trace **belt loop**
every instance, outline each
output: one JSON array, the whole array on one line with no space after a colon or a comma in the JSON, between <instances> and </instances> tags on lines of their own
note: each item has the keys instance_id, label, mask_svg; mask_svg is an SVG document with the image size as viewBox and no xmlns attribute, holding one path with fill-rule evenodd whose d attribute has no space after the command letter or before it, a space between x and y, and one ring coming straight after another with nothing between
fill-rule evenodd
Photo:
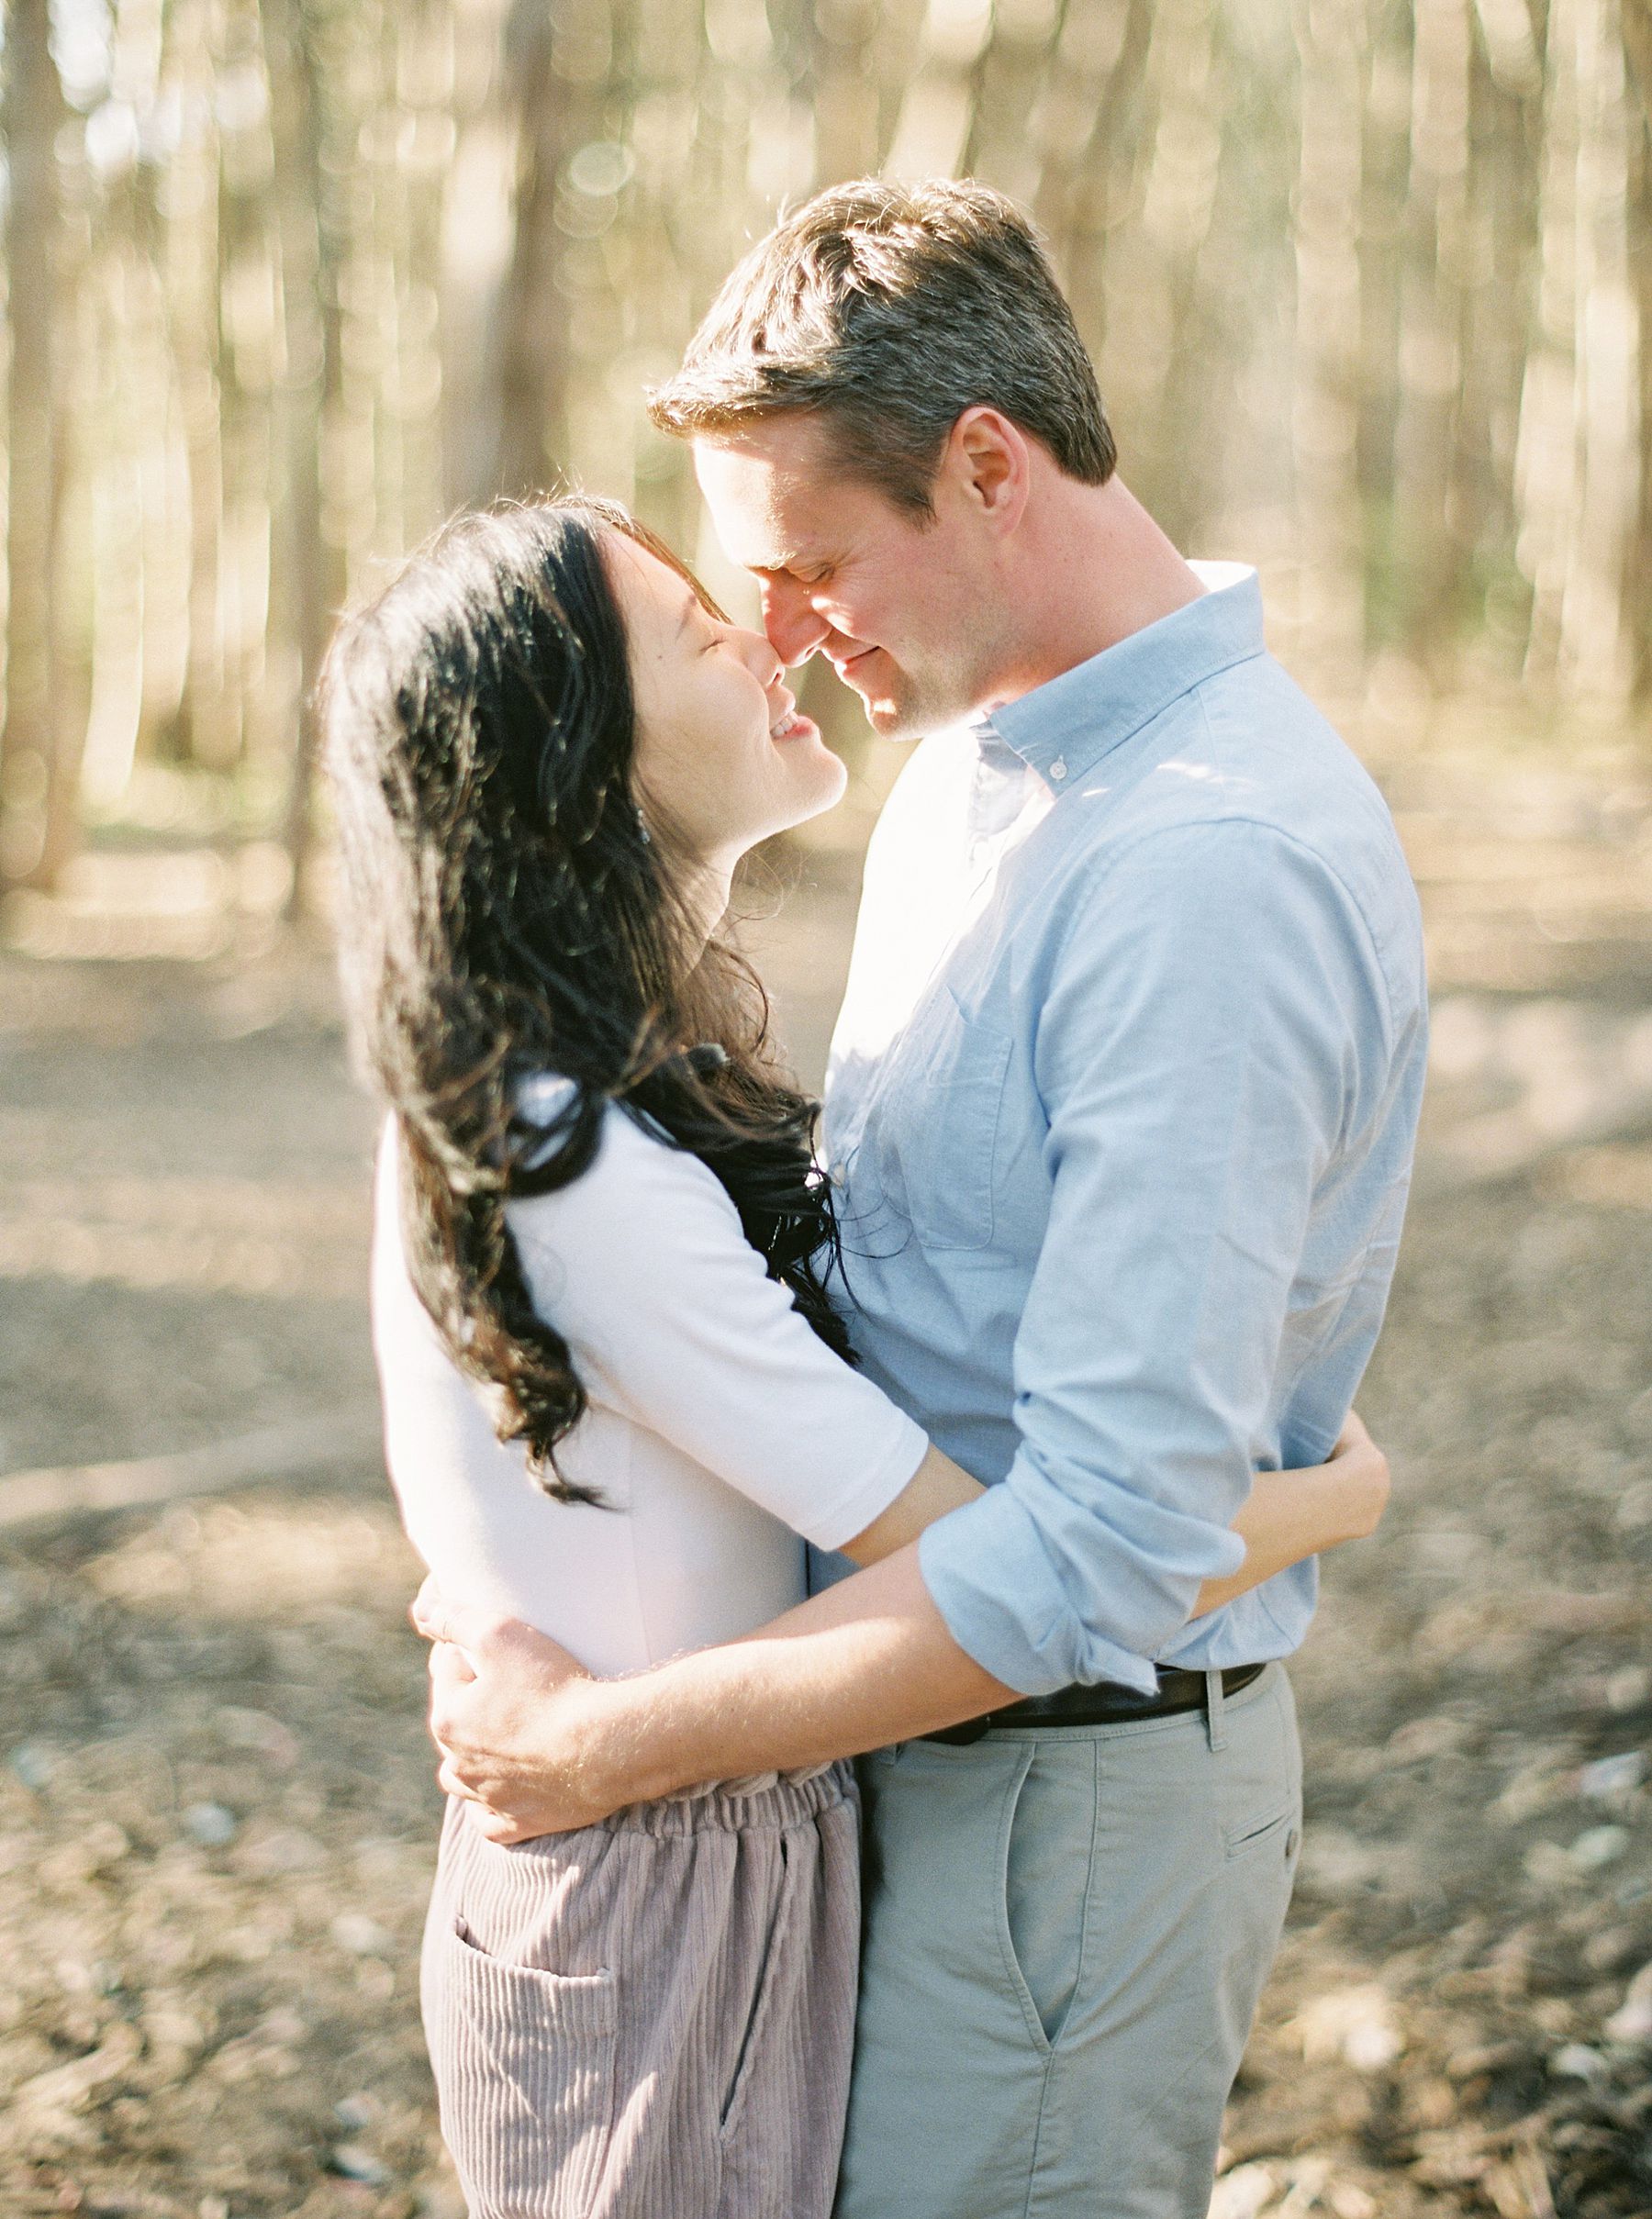
<instances>
[{"instance_id":1,"label":"belt loop","mask_svg":"<svg viewBox=\"0 0 1652 2219\"><path fill-rule=\"evenodd\" d=\"M1210 1748L1213 1755L1224 1751L1228 1745L1224 1712L1223 1674L1219 1668L1205 1673L1207 1718Z\"/></svg>"}]
</instances>

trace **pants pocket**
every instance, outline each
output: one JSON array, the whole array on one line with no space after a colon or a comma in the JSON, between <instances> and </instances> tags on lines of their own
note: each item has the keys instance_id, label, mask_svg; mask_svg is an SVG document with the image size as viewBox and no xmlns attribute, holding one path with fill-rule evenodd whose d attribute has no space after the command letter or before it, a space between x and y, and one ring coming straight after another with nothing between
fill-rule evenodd
<instances>
[{"instance_id":1,"label":"pants pocket","mask_svg":"<svg viewBox=\"0 0 1652 2219\"><path fill-rule=\"evenodd\" d=\"M1224 1830L1224 1851L1230 1859L1243 1858L1278 1844L1283 1853L1295 1820L1294 1805L1288 1806L1244 1820Z\"/></svg>"},{"instance_id":2,"label":"pants pocket","mask_svg":"<svg viewBox=\"0 0 1652 2219\"><path fill-rule=\"evenodd\" d=\"M1077 1842L1093 1847L1096 1790L1093 1746L1080 1743L1053 1751L1035 1744L1010 1799L1004 1845L1003 1878L1004 1942L1027 2011L1045 2048L1058 2041L1080 1979L1092 1867L1092 1856L1073 1854Z\"/></svg>"},{"instance_id":3,"label":"pants pocket","mask_svg":"<svg viewBox=\"0 0 1652 2219\"><path fill-rule=\"evenodd\" d=\"M783 1833L777 1843L779 1873L775 1902L766 1927L753 1980L751 2003L733 2072L720 2112L720 2135L726 2144L736 2133L753 2081L761 2072L768 2043L770 2022L795 1992L800 1969L798 1955L806 1937L795 1931L798 1917L800 1860L794 1845Z\"/></svg>"},{"instance_id":4,"label":"pants pocket","mask_svg":"<svg viewBox=\"0 0 1652 2219\"><path fill-rule=\"evenodd\" d=\"M1289 1864L1293 1857L1300 1818L1300 1761L1288 1683L1276 1667L1273 1683L1260 1699L1234 1716L1231 1745L1221 1765L1222 1838L1226 1857L1232 1861L1269 1854Z\"/></svg>"},{"instance_id":5,"label":"pants pocket","mask_svg":"<svg viewBox=\"0 0 1652 2219\"><path fill-rule=\"evenodd\" d=\"M597 2196L612 2134L618 2016L615 1978L610 1970L571 1976L513 1964L487 1955L456 1915L430 1932L423 1977L426 2030L439 2096L442 2131L475 2219L586 2219Z\"/></svg>"}]
</instances>

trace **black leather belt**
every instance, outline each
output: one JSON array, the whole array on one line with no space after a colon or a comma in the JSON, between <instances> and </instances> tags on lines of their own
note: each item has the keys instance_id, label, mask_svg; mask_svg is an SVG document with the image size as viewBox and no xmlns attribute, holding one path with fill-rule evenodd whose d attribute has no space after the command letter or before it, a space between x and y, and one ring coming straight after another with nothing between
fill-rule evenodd
<instances>
[{"instance_id":1,"label":"black leather belt","mask_svg":"<svg viewBox=\"0 0 1652 2219\"><path fill-rule=\"evenodd\" d=\"M1029 1698L921 1738L951 1745L971 1745L995 1727L1063 1727L1128 1723L1205 1708L1208 1692L1206 1673L1178 1668L1159 1668L1156 1691L1144 1694L1117 1683L1070 1686L1047 1695ZM1255 1681L1267 1667L1259 1663L1222 1670L1222 1680L1223 1697L1233 1695Z\"/></svg>"}]
</instances>

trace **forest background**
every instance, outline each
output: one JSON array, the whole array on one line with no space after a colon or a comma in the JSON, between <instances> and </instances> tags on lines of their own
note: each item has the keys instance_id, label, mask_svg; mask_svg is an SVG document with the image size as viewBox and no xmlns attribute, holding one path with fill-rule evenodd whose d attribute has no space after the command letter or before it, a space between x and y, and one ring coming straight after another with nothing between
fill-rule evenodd
<instances>
[{"instance_id":1,"label":"forest background","mask_svg":"<svg viewBox=\"0 0 1652 2219\"><path fill-rule=\"evenodd\" d=\"M1271 644L1340 720L1390 800L1423 898L1435 1016L1424 1138L1389 1322L1359 1400L1397 1476L1383 1533L1326 1560L1323 1607L1292 1673L1304 1728L1307 1809L1291 1924L1228 2115L1213 2219L1647 2219L1652 2180L1652 19L1646 0L7 0L0 60L6 294L0 410L4 716L0 725L0 2213L15 2219L462 2219L419 2032L416 1958L439 1808L407 1600L419 1577L385 1485L365 1303L373 1110L347 1072L328 944L328 829L305 703L333 617L458 505L574 479L631 501L740 608L751 604L703 526L685 457L642 410L723 273L788 196L863 171L970 172L1016 194L1044 226L1099 367L1130 482L1189 552L1260 564ZM743 929L801 1074L818 1083L852 928L864 838L900 758L812 668L807 699L853 764L847 801L767 858L740 891Z\"/></svg>"},{"instance_id":2,"label":"forest background","mask_svg":"<svg viewBox=\"0 0 1652 2219\"><path fill-rule=\"evenodd\" d=\"M236 844L237 891L256 908L301 904L312 822L305 700L334 613L459 504L574 479L623 498L722 580L681 448L648 427L643 408L725 272L787 197L862 172L972 173L1017 195L1044 227L1099 367L1132 485L1189 551L1260 563L1277 649L1337 697L1503 697L1501 713L1524 730L1558 704L1620 715L1652 690L1652 23L1645 0L13 0L6 16L6 717L0 730L0 877L14 887L58 886L87 826L203 812Z\"/></svg>"}]
</instances>

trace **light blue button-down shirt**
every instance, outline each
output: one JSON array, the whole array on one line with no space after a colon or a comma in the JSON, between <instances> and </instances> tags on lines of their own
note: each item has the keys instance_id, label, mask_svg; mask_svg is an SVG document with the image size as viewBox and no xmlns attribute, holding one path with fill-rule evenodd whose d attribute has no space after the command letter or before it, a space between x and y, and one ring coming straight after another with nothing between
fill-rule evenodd
<instances>
[{"instance_id":1,"label":"light blue button-down shirt","mask_svg":"<svg viewBox=\"0 0 1652 2219\"><path fill-rule=\"evenodd\" d=\"M923 742L888 803L870 849L855 953L827 1080L826 1154L841 1184L849 1305L865 1367L988 1492L925 1533L920 1561L929 1589L958 1643L997 1678L1029 1694L1100 1679L1149 1688L1152 1660L1202 1668L1280 1656L1300 1645L1315 1606L1316 1566L1305 1562L1197 1622L1189 1617L1200 1581L1236 1569L1243 1548L1228 1530L1257 1469L1318 1462L1332 1446L1378 1335L1400 1236L1423 1073L1426 1015L1419 909L1388 809L1363 768L1266 650L1255 574L1211 565L1204 597L974 726Z\"/></svg>"}]
</instances>

